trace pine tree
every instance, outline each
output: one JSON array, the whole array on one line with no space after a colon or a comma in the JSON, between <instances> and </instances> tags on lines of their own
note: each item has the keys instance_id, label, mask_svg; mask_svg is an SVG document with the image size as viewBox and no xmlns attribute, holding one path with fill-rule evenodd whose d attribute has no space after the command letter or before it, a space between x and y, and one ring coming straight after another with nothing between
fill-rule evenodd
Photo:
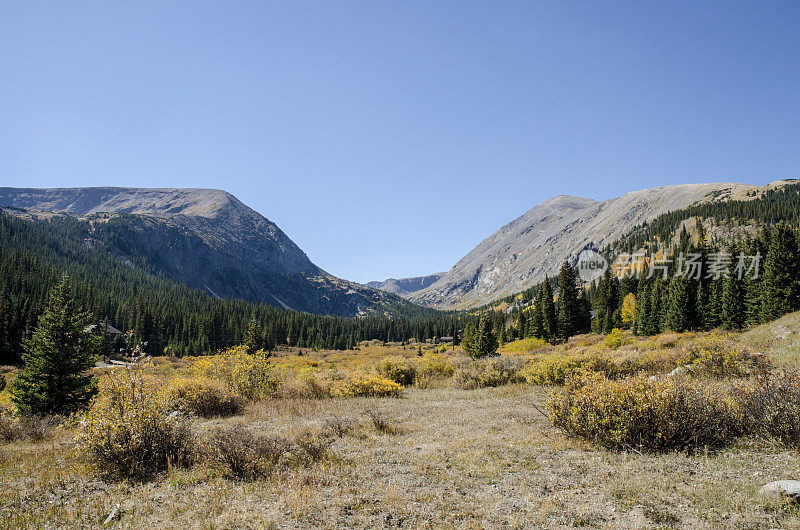
<instances>
[{"instance_id":1,"label":"pine tree","mask_svg":"<svg viewBox=\"0 0 800 530\"><path fill-rule=\"evenodd\" d=\"M800 308L800 267L796 237L791 228L782 222L774 228L771 235L769 251L765 262L761 306L762 318L765 322L777 318L782 315Z\"/></svg>"},{"instance_id":2,"label":"pine tree","mask_svg":"<svg viewBox=\"0 0 800 530\"><path fill-rule=\"evenodd\" d=\"M740 330L744 328L747 322L747 288L745 279L741 277L736 268L738 251L735 246L731 252L734 257L729 267L727 275L724 279L718 281L722 285L719 304L719 325L728 330Z\"/></svg>"},{"instance_id":3,"label":"pine tree","mask_svg":"<svg viewBox=\"0 0 800 530\"><path fill-rule=\"evenodd\" d=\"M591 330L591 305L587 293L585 289L580 289L578 302L579 304L579 326L578 333L589 333Z\"/></svg>"},{"instance_id":4,"label":"pine tree","mask_svg":"<svg viewBox=\"0 0 800 530\"><path fill-rule=\"evenodd\" d=\"M476 359L496 354L498 347L498 340L493 331L493 326L491 317L488 312L484 312L481 316L479 324L476 330L471 333L472 337L468 344L465 338L464 347L469 356Z\"/></svg>"},{"instance_id":5,"label":"pine tree","mask_svg":"<svg viewBox=\"0 0 800 530\"><path fill-rule=\"evenodd\" d=\"M618 279L612 272L609 267L605 273L603 280L602 293L602 305L603 311L602 332L607 334L620 325L621 319L618 309L620 303L619 294L619 283Z\"/></svg>"},{"instance_id":6,"label":"pine tree","mask_svg":"<svg viewBox=\"0 0 800 530\"><path fill-rule=\"evenodd\" d=\"M553 292L547 275L543 284L540 290L540 294L539 298L542 309L543 321L546 334L546 337L550 340L554 339L558 334L556 312L553 297Z\"/></svg>"},{"instance_id":7,"label":"pine tree","mask_svg":"<svg viewBox=\"0 0 800 530\"><path fill-rule=\"evenodd\" d=\"M746 305L746 287L743 279L739 279L737 275L730 275L725 279L722 300L722 307L721 324L724 329L733 330L740 330L744 328L747 320Z\"/></svg>"},{"instance_id":8,"label":"pine tree","mask_svg":"<svg viewBox=\"0 0 800 530\"><path fill-rule=\"evenodd\" d=\"M540 301L536 301L532 308L532 315L528 325L528 329L526 332L526 337L534 337L545 340L549 338L546 328L543 311L542 310L542 305Z\"/></svg>"},{"instance_id":9,"label":"pine tree","mask_svg":"<svg viewBox=\"0 0 800 530\"><path fill-rule=\"evenodd\" d=\"M658 279L651 287L649 297L650 301L649 306L649 317L646 322L646 335L656 335L661 332L664 328L662 324L664 310L665 288L663 279Z\"/></svg>"},{"instance_id":10,"label":"pine tree","mask_svg":"<svg viewBox=\"0 0 800 530\"><path fill-rule=\"evenodd\" d=\"M651 317L651 291L650 284L643 279L640 283L637 295L637 301L634 322L634 333L638 335L648 335L648 324Z\"/></svg>"},{"instance_id":11,"label":"pine tree","mask_svg":"<svg viewBox=\"0 0 800 530\"><path fill-rule=\"evenodd\" d=\"M670 280L666 321L666 327L672 331L681 332L686 331L691 326L691 307L692 303L689 291L691 287L691 282L681 277L674 277Z\"/></svg>"},{"instance_id":12,"label":"pine tree","mask_svg":"<svg viewBox=\"0 0 800 530\"><path fill-rule=\"evenodd\" d=\"M85 407L95 392L94 380L88 372L94 365L97 339L87 328L91 321L91 315L76 307L67 277L63 276L60 284L51 291L46 310L39 320L38 325L31 338L24 341L23 366L12 385L10 398L21 411L41 416L49 414L67 414Z\"/></svg>"},{"instance_id":13,"label":"pine tree","mask_svg":"<svg viewBox=\"0 0 800 530\"><path fill-rule=\"evenodd\" d=\"M574 269L566 261L562 266L559 275L559 290L557 322L559 336L563 339L567 339L580 331L582 306L579 300L577 282L577 275Z\"/></svg>"},{"instance_id":14,"label":"pine tree","mask_svg":"<svg viewBox=\"0 0 800 530\"><path fill-rule=\"evenodd\" d=\"M245 338L244 344L248 353L253 354L264 348L264 341L260 331L258 323L254 317L249 322Z\"/></svg>"}]
</instances>

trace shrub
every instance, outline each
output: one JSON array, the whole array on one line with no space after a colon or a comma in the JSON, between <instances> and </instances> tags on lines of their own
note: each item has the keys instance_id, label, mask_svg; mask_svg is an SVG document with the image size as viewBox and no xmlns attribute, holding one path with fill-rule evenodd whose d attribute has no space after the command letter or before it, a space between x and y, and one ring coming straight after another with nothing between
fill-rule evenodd
<instances>
[{"instance_id":1,"label":"shrub","mask_svg":"<svg viewBox=\"0 0 800 530\"><path fill-rule=\"evenodd\" d=\"M272 366L269 362L266 354L247 354L244 347L240 346L229 349L218 355L203 357L197 360L192 367L193 374L197 376L221 381L229 391L233 392L250 401L257 401L265 398L274 395L278 388L278 381L274 376Z\"/></svg>"},{"instance_id":2,"label":"shrub","mask_svg":"<svg viewBox=\"0 0 800 530\"><path fill-rule=\"evenodd\" d=\"M343 381L336 382L332 390L332 395L336 397L396 397L401 395L403 388L400 384L385 378L376 375L365 373L355 373Z\"/></svg>"},{"instance_id":3,"label":"shrub","mask_svg":"<svg viewBox=\"0 0 800 530\"><path fill-rule=\"evenodd\" d=\"M636 350L630 352L626 352L624 356L617 359L618 375L633 375L641 373L659 373L668 372L679 366L680 361L682 356L681 352L675 349L646 349Z\"/></svg>"},{"instance_id":4,"label":"shrub","mask_svg":"<svg viewBox=\"0 0 800 530\"><path fill-rule=\"evenodd\" d=\"M366 416L369 418L372 424L377 431L383 434L392 434L397 432L397 430L386 417L376 410L374 409L370 409L365 411Z\"/></svg>"},{"instance_id":5,"label":"shrub","mask_svg":"<svg viewBox=\"0 0 800 530\"><path fill-rule=\"evenodd\" d=\"M300 370L298 374L294 377L287 375L283 378L281 385L281 395L285 397L294 397L313 398L318 399L331 397L332 393L332 387L330 378L326 378L320 371L312 367L305 367Z\"/></svg>"},{"instance_id":6,"label":"shrub","mask_svg":"<svg viewBox=\"0 0 800 530\"><path fill-rule=\"evenodd\" d=\"M642 375L615 381L596 373L586 372L569 380L564 388L552 393L548 406L553 423L569 434L583 437L613 449L638 448L651 451L679 449L692 450L699 446L720 447L747 431L743 407L721 384L698 380L684 381L666 378L651 380Z\"/></svg>"},{"instance_id":7,"label":"shrub","mask_svg":"<svg viewBox=\"0 0 800 530\"><path fill-rule=\"evenodd\" d=\"M626 343L626 338L623 334L621 330L617 328L613 328L611 332L604 338L603 342L605 346L612 349L616 349Z\"/></svg>"},{"instance_id":8,"label":"shrub","mask_svg":"<svg viewBox=\"0 0 800 530\"><path fill-rule=\"evenodd\" d=\"M78 437L79 447L89 459L104 471L132 478L143 478L173 465L190 465L195 455L195 441L187 419L174 411L163 382L145 373L141 367L112 371L100 380L99 393L92 403Z\"/></svg>"},{"instance_id":9,"label":"shrub","mask_svg":"<svg viewBox=\"0 0 800 530\"><path fill-rule=\"evenodd\" d=\"M211 434L206 448L207 454L211 462L222 467L231 475L241 479L252 480L268 476L279 467L294 467L300 465L309 465L326 457L329 442L322 436L308 432L302 433L293 439L256 433L240 424L230 427L218 429Z\"/></svg>"},{"instance_id":10,"label":"shrub","mask_svg":"<svg viewBox=\"0 0 800 530\"><path fill-rule=\"evenodd\" d=\"M713 332L688 342L684 348L684 354L680 361L680 365L691 365L700 371L716 377L741 376L766 369L765 363L760 356L755 356L744 347L734 343L717 332Z\"/></svg>"},{"instance_id":11,"label":"shrub","mask_svg":"<svg viewBox=\"0 0 800 530\"><path fill-rule=\"evenodd\" d=\"M41 417L34 415L27 414L15 415L13 409L9 407L0 405L0 440L7 442L11 442L17 440L25 440L37 442L50 437L55 429L60 423L60 418L52 415Z\"/></svg>"},{"instance_id":12,"label":"shrub","mask_svg":"<svg viewBox=\"0 0 800 530\"><path fill-rule=\"evenodd\" d=\"M13 413L11 408L0 406L0 440L7 442L13 441L16 437L13 420Z\"/></svg>"},{"instance_id":13,"label":"shrub","mask_svg":"<svg viewBox=\"0 0 800 530\"><path fill-rule=\"evenodd\" d=\"M418 360L416 368L415 383L418 387L426 388L430 386L436 381L440 381L448 378L453 375L455 368L450 358L444 355L430 353L425 355Z\"/></svg>"},{"instance_id":14,"label":"shrub","mask_svg":"<svg viewBox=\"0 0 800 530\"><path fill-rule=\"evenodd\" d=\"M190 378L177 378L170 382L170 399L173 403L175 408L207 418L219 416L229 416L241 413L246 405L243 398L226 390L220 382L208 379Z\"/></svg>"},{"instance_id":15,"label":"shrub","mask_svg":"<svg viewBox=\"0 0 800 530\"><path fill-rule=\"evenodd\" d=\"M416 367L410 360L398 355L383 358L375 364L375 369L378 374L385 378L405 386L411 385L414 381L416 373Z\"/></svg>"},{"instance_id":16,"label":"shrub","mask_svg":"<svg viewBox=\"0 0 800 530\"><path fill-rule=\"evenodd\" d=\"M521 373L528 383L539 385L552 384L550 385L563 384L571 376L581 371L592 371L611 376L617 374L617 367L608 357L596 352L590 351L588 352L574 352L554 353L540 357L531 362Z\"/></svg>"},{"instance_id":17,"label":"shrub","mask_svg":"<svg viewBox=\"0 0 800 530\"><path fill-rule=\"evenodd\" d=\"M543 339L532 337L513 341L503 346L503 350L509 353L517 353L515 354L526 353L548 347L549 343Z\"/></svg>"},{"instance_id":18,"label":"shrub","mask_svg":"<svg viewBox=\"0 0 800 530\"><path fill-rule=\"evenodd\" d=\"M789 373L780 375L762 380L759 384L744 385L739 387L739 397L744 406L753 431L760 434L777 438L788 447L795 449L800 448L800 376L796 373Z\"/></svg>"},{"instance_id":19,"label":"shrub","mask_svg":"<svg viewBox=\"0 0 800 530\"><path fill-rule=\"evenodd\" d=\"M464 363L456 369L453 379L455 385L464 389L472 389L484 387L496 387L506 384L520 382L524 379L520 372L524 360L506 357L498 357Z\"/></svg>"}]
</instances>

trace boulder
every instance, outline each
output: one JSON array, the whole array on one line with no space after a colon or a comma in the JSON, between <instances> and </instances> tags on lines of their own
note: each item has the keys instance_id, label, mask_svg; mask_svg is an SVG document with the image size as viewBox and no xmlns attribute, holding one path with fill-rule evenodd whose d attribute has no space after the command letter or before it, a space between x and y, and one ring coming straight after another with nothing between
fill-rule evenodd
<instances>
[{"instance_id":1,"label":"boulder","mask_svg":"<svg viewBox=\"0 0 800 530\"><path fill-rule=\"evenodd\" d=\"M761 488L759 493L764 500L775 500L779 501L787 499L795 503L800 503L800 480L781 480L768 483Z\"/></svg>"}]
</instances>

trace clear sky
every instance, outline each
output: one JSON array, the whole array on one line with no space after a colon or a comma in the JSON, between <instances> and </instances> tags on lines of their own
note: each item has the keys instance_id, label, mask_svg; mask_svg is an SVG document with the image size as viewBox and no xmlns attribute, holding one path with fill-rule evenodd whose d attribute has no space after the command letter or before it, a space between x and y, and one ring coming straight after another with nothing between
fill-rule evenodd
<instances>
[{"instance_id":1,"label":"clear sky","mask_svg":"<svg viewBox=\"0 0 800 530\"><path fill-rule=\"evenodd\" d=\"M493 231L554 194L575 194L603 200L631 190L677 183L731 181L763 184L779 178L800 177L800 1L607 1L567 2L434 0L136 1L74 1L0 2L0 186L66 187L71 186L207 187L226 189L280 226L321 268L355 281L419 275L447 269Z\"/></svg>"}]
</instances>

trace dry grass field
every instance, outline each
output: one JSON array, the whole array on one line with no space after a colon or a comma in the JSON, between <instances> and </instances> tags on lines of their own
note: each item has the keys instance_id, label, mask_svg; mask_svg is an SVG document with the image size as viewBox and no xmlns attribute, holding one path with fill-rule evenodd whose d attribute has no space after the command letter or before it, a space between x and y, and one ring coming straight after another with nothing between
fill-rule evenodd
<instances>
[{"instance_id":1,"label":"dry grass field","mask_svg":"<svg viewBox=\"0 0 800 530\"><path fill-rule=\"evenodd\" d=\"M399 397L312 397L287 395L250 401L241 413L224 418L194 419L192 429L201 438L240 423L255 433L291 440L311 433L324 447L314 459L289 459L259 478L236 477L205 459L189 467L175 465L144 480L114 477L86 460L75 441L81 427L75 422L62 424L35 442L36 434L0 445L0 528L99 527L119 504L119 511L106 526L122 528L372 528L376 527L427 528L698 528L800 528L800 512L790 506L766 504L756 493L765 482L800 477L799 455L773 439L749 436L716 450L651 452L639 450L610 450L577 437L568 437L545 416L548 396L557 387L514 382L500 386L463 389L448 379L420 388L409 384ZM353 352L284 352L270 361L289 370L312 366L355 371L392 354L419 358L417 347L374 344ZM781 368L795 366L796 346L797 314L736 338L765 352ZM664 337L608 347L608 355L619 362L645 350L678 348L684 337ZM163 377L190 374L193 360L157 359L154 370ZM506 354L534 363L554 352L551 346L542 351ZM573 347L603 347L602 337L578 337Z\"/></svg>"}]
</instances>

